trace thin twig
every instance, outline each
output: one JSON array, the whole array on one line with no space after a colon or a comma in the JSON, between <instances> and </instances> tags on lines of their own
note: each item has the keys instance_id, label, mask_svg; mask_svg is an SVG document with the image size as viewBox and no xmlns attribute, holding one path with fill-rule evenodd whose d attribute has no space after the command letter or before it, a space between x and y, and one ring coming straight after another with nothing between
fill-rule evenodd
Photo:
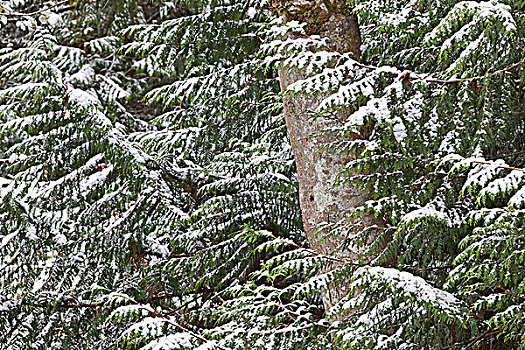
<instances>
[{"instance_id":1,"label":"thin twig","mask_svg":"<svg viewBox=\"0 0 525 350\"><path fill-rule=\"evenodd\" d=\"M459 79L451 79L447 80L430 78L419 78L414 82L427 82L431 83L452 84L475 81L484 79L488 76L492 76L504 73L515 69L525 63L525 58L523 60L515 64L486 75L473 77L469 78ZM354 64L359 67L371 70L377 70L379 67L363 64L357 61ZM401 74L404 79L406 75L412 75L417 77L418 73L406 71ZM301 32L294 32L294 34L302 35L307 38L312 40L312 38L306 34ZM337 54L342 55L327 45L323 46L330 51ZM399 74L392 72L385 72L391 75L399 76Z\"/></svg>"},{"instance_id":2,"label":"thin twig","mask_svg":"<svg viewBox=\"0 0 525 350\"><path fill-rule=\"evenodd\" d=\"M468 349L478 341L488 337L492 337L492 336L503 332L503 330L501 329L495 329L491 328L486 331L479 336L473 337L469 339L467 344L464 348L464 349ZM441 350L447 350L455 348L458 344L453 344L455 345L452 345L441 348Z\"/></svg>"},{"instance_id":3,"label":"thin twig","mask_svg":"<svg viewBox=\"0 0 525 350\"><path fill-rule=\"evenodd\" d=\"M504 166L496 166L496 168L506 169L508 170L512 170L516 171L525 172L525 169L516 168L512 167ZM473 163L488 165L495 165L492 163L488 162L474 161Z\"/></svg>"},{"instance_id":4,"label":"thin twig","mask_svg":"<svg viewBox=\"0 0 525 350\"><path fill-rule=\"evenodd\" d=\"M525 299L525 297L520 295L515 294L506 289L502 287L496 287L499 289L504 291L509 294L522 299Z\"/></svg>"},{"instance_id":5,"label":"thin twig","mask_svg":"<svg viewBox=\"0 0 525 350\"><path fill-rule=\"evenodd\" d=\"M442 266L431 267L425 268L419 268L407 266L404 266L403 269L414 271L429 271L441 269L445 269L453 267L453 265L444 265Z\"/></svg>"},{"instance_id":6,"label":"thin twig","mask_svg":"<svg viewBox=\"0 0 525 350\"><path fill-rule=\"evenodd\" d=\"M16 12L10 13L4 13L0 14L3 16L10 17L31 17L50 10L57 7L65 4L69 2L69 0L64 0L62 1L57 3L53 5L43 9L30 13L20 13Z\"/></svg>"},{"instance_id":7,"label":"thin twig","mask_svg":"<svg viewBox=\"0 0 525 350\"><path fill-rule=\"evenodd\" d=\"M337 262L345 263L354 265L355 266L359 266L359 264L354 263L352 259L347 259L331 256L320 253L312 249L302 247L297 244L296 243L284 240L281 240L281 242L297 248L308 253L318 257Z\"/></svg>"},{"instance_id":8,"label":"thin twig","mask_svg":"<svg viewBox=\"0 0 525 350\"><path fill-rule=\"evenodd\" d=\"M190 330L175 322L170 320L159 314L149 308L140 305L140 308L151 313L156 316L162 319L163 322L172 325L181 330L202 341L206 343L210 343L214 344L217 348L224 350L231 350L228 348L224 347L220 345L215 342L212 342L204 337Z\"/></svg>"},{"instance_id":9,"label":"thin twig","mask_svg":"<svg viewBox=\"0 0 525 350\"><path fill-rule=\"evenodd\" d=\"M471 338L471 341L467 344L466 349L468 349L478 341L485 338L490 337L491 337L494 335L501 333L503 331L500 329L489 329L479 336L477 337Z\"/></svg>"}]
</instances>

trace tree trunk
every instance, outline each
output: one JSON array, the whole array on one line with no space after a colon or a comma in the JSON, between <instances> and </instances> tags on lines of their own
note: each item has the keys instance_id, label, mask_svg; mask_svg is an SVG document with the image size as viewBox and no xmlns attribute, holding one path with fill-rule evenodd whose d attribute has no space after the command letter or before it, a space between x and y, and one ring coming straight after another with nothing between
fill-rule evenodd
<instances>
[{"instance_id":1,"label":"tree trunk","mask_svg":"<svg viewBox=\"0 0 525 350\"><path fill-rule=\"evenodd\" d=\"M368 198L357 188L334 186L336 177L355 156L351 154L341 155L328 152L321 152L321 148L333 140L318 132L336 125L336 121L322 118L312 119L307 112L315 109L325 96L321 95L317 98L303 95L297 95L292 97L287 96L284 100L284 112L288 132L295 158L299 185L300 201L304 227L310 247L321 254L330 255L342 243L343 237L332 237L316 235L317 227L323 223L336 223L348 219L356 208L364 203ZM340 53L351 52L355 59L359 59L361 42L357 16L349 13L342 0L331 1L323 0L280 0L273 3L280 11L285 20L296 20L307 23L306 30L308 35L317 34L330 39L330 47ZM326 311L347 294L347 288L344 284L339 286L331 286L328 291L321 293ZM279 73L281 85L283 91L291 84L306 77L295 69L280 68ZM358 249L339 251L335 255L357 261L359 257ZM360 223L367 225L380 223L372 216L364 216L360 218ZM340 113L337 117L341 120L346 119L350 113ZM338 267L333 264L325 268L323 272Z\"/></svg>"}]
</instances>

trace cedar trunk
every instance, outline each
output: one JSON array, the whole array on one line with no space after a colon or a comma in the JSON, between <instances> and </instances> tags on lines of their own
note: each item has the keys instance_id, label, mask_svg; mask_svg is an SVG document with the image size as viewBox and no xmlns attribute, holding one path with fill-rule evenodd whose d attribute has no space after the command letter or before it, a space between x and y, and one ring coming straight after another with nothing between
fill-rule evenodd
<instances>
[{"instance_id":1,"label":"cedar trunk","mask_svg":"<svg viewBox=\"0 0 525 350\"><path fill-rule=\"evenodd\" d=\"M312 119L307 111L314 111L325 95L317 97L302 95L284 97L284 113L288 132L295 158L299 186L300 202L305 232L311 248L324 255L334 254L334 250L342 243L344 237L334 237L328 232L316 235L318 225L325 223L331 224L349 219L355 208L363 204L369 198L358 188L336 186L336 176L344 169L346 164L356 157L352 154L337 154L329 152L321 152L322 147L333 140L318 131L336 126L337 121L322 118ZM357 16L349 12L343 1L311 0L285 0L274 2L274 6L280 9L280 14L287 20L296 20L307 23L305 28L308 35L317 34L330 39L330 47L340 53L352 53L355 59L359 59L361 42ZM344 282L342 285L333 286L321 294L326 311L347 294L347 289ZM279 73L281 87L283 91L291 84L305 77L295 69L280 68ZM360 258L357 249L335 252L337 256L351 259L356 261ZM362 216L359 220L361 224L369 225L380 223L372 216ZM351 113L338 113L337 118L344 121ZM338 267L332 264L324 268L322 273Z\"/></svg>"}]
</instances>

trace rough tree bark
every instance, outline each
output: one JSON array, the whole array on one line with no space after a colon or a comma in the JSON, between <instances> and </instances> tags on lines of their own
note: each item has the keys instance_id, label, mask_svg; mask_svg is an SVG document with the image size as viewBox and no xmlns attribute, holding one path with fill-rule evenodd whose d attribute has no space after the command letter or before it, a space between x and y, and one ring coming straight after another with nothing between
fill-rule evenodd
<instances>
[{"instance_id":1,"label":"rough tree bark","mask_svg":"<svg viewBox=\"0 0 525 350\"><path fill-rule=\"evenodd\" d=\"M322 223L335 223L349 218L355 209L369 198L357 188L335 186L336 176L344 169L346 164L356 157L352 154L342 155L319 151L332 139L318 132L334 126L337 121L319 118L314 121L306 112L314 110L322 100L323 95L317 98L300 95L292 97L284 97L284 112L289 137L295 157L299 186L300 202L305 232L311 248L322 254L331 255L344 238L316 235L318 225ZM340 53L352 53L355 59L359 59L361 42L357 16L350 13L343 0L276 0L273 5L286 20L296 20L307 23L306 30L308 35L317 34L330 39L330 47ZM331 287L322 296L326 311L347 294L347 289L343 282L343 286ZM305 77L295 69L281 68L278 73L283 91L291 84ZM346 251L338 251L336 255L358 261L360 252L347 249ZM370 215L361 217L359 222L366 225L380 224L379 220ZM340 113L337 117L341 120L346 119L350 113ZM334 269L333 265L325 269Z\"/></svg>"}]
</instances>

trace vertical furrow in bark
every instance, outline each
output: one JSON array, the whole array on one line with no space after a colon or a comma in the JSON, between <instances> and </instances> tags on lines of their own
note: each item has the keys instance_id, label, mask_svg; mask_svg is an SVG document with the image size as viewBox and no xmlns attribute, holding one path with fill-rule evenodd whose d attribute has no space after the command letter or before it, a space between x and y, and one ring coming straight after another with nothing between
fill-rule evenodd
<instances>
[{"instance_id":1,"label":"vertical furrow in bark","mask_svg":"<svg viewBox=\"0 0 525 350\"><path fill-rule=\"evenodd\" d=\"M325 223L331 224L346 220L351 216L355 208L363 204L369 198L356 188L336 186L336 177L355 156L351 154L342 155L329 152L321 152L322 147L333 141L320 131L336 126L337 120L320 118L314 120L308 113L316 108L324 96L313 97L299 94L294 96L284 96L284 112L288 133L295 159L299 184L300 202L305 231L311 248L322 254L332 254L345 238L341 237L330 237L324 233L322 237L316 233L319 225ZM359 59L361 42L357 16L349 13L343 1L311 0L283 0L275 2L285 20L296 20L307 23L306 30L308 35L317 34L330 39L330 47L340 53L352 52L354 58ZM347 294L347 288L344 282L342 285L334 286L322 294L324 305L327 311L338 301ZM305 78L297 69L280 67L279 74L281 85L283 91L292 83ZM359 251L347 249L334 254L357 261L359 259ZM366 225L380 224L379 220L370 215L361 217L359 222ZM351 113L341 113L336 116L343 122ZM336 263L326 267L323 272L337 268Z\"/></svg>"}]
</instances>

